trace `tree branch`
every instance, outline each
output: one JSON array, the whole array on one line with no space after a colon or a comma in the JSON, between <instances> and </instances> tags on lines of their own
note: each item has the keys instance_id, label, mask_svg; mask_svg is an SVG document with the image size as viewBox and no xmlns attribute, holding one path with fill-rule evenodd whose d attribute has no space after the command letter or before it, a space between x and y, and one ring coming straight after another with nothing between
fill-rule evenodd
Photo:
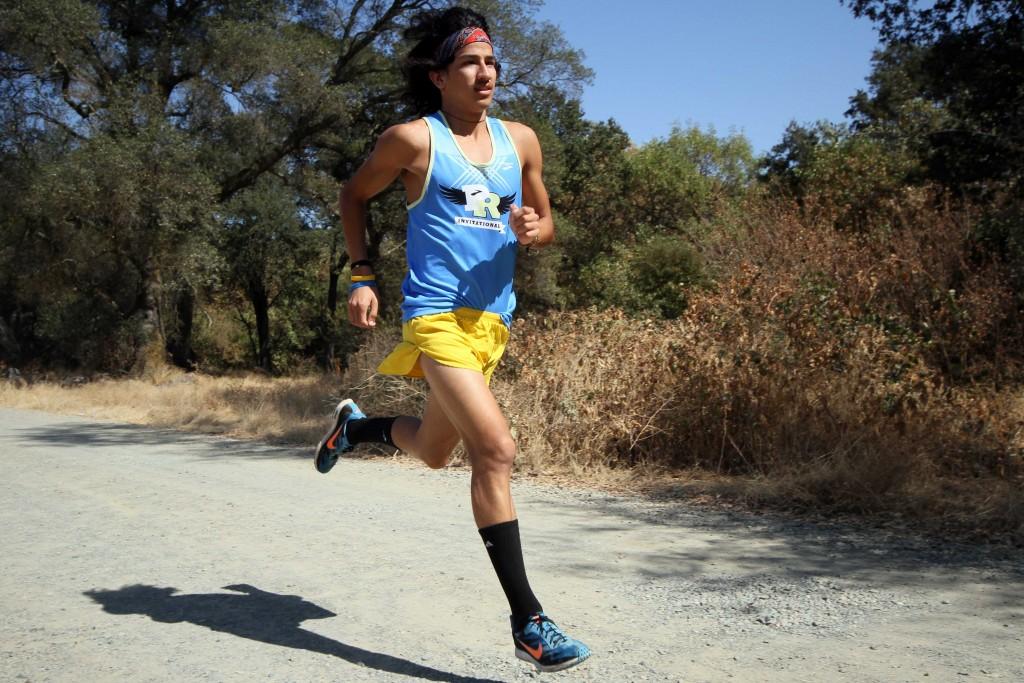
<instances>
[{"instance_id":1,"label":"tree branch","mask_svg":"<svg viewBox=\"0 0 1024 683\"><path fill-rule=\"evenodd\" d=\"M395 19L405 11L422 8L426 4L425 0L392 0L390 7L378 17L368 29L358 34L349 41L342 41L342 47L348 42L348 49L340 54L332 70L332 75L328 82L331 85L337 85L346 82L345 71L349 65L358 55L378 38L380 34L391 28ZM350 17L354 20L355 6ZM362 6L357 1L356 6Z\"/></svg>"},{"instance_id":2,"label":"tree branch","mask_svg":"<svg viewBox=\"0 0 1024 683\"><path fill-rule=\"evenodd\" d=\"M25 116L36 116L49 123L57 126L70 135L81 141L88 140L88 138L76 131L70 126L64 122L49 115L44 112L34 111L25 111Z\"/></svg>"},{"instance_id":3,"label":"tree branch","mask_svg":"<svg viewBox=\"0 0 1024 683\"><path fill-rule=\"evenodd\" d=\"M91 37L85 37L88 43L94 58L93 62L98 76L100 80L99 85L103 93L107 92L112 84L114 80L110 70L102 58L99 47Z\"/></svg>"},{"instance_id":4,"label":"tree branch","mask_svg":"<svg viewBox=\"0 0 1024 683\"><path fill-rule=\"evenodd\" d=\"M256 179L287 155L298 149L313 137L337 124L342 117L338 114L323 114L316 118L314 113L309 113L300 118L298 123L285 139L256 158L246 167L225 178L221 183L220 201L226 201L242 189L254 183ZM387 9L377 17L368 29L347 40L341 40L341 51L332 69L331 75L325 84L325 88L345 83L351 75L345 71L359 54L366 49L384 32L394 27L395 20L405 12L427 6L427 0L392 0ZM345 28L346 34L354 30L356 12L365 5L365 0L356 0ZM386 92L383 96L368 99L364 106L382 103L395 94Z\"/></svg>"},{"instance_id":5,"label":"tree branch","mask_svg":"<svg viewBox=\"0 0 1024 683\"><path fill-rule=\"evenodd\" d=\"M288 154L302 146L312 136L337 124L341 118L335 114L329 114L315 121L301 123L280 143L257 157L249 166L225 178L221 183L220 201L226 201L239 191L253 184L260 175L268 170Z\"/></svg>"},{"instance_id":6,"label":"tree branch","mask_svg":"<svg viewBox=\"0 0 1024 683\"><path fill-rule=\"evenodd\" d=\"M61 74L61 94L64 101L83 119L88 119L95 110L88 104L74 101L70 95L71 75L70 71L66 65L59 59L53 50L52 55L54 61L54 65Z\"/></svg>"},{"instance_id":7,"label":"tree branch","mask_svg":"<svg viewBox=\"0 0 1024 683\"><path fill-rule=\"evenodd\" d=\"M341 44L345 44L350 38L358 15L365 3L365 0L356 0L349 14L348 20L345 24L341 40Z\"/></svg>"}]
</instances>

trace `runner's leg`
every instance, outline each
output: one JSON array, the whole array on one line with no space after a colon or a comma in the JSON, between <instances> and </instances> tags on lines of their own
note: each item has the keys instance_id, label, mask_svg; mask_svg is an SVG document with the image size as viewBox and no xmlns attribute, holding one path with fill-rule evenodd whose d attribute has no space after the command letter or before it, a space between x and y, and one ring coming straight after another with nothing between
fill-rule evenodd
<instances>
[{"instance_id":1,"label":"runner's leg","mask_svg":"<svg viewBox=\"0 0 1024 683\"><path fill-rule=\"evenodd\" d=\"M378 443L398 448L419 458L431 468L440 468L446 465L460 437L435 399L428 397L422 418L407 416L369 418L361 412L356 404L350 399L341 402L336 410L332 427L318 445L315 460L318 471L325 473L331 470L339 455L362 443Z\"/></svg>"},{"instance_id":2,"label":"runner's leg","mask_svg":"<svg viewBox=\"0 0 1024 683\"><path fill-rule=\"evenodd\" d=\"M527 579L523 558L518 523L510 489L511 470L516 451L514 442L505 419L482 374L473 370L444 366L423 355L421 364L434 397L462 438L471 464L471 499L475 521L497 576L509 603L513 624L521 624L543 610L532 590Z\"/></svg>"},{"instance_id":3,"label":"runner's leg","mask_svg":"<svg viewBox=\"0 0 1024 683\"><path fill-rule=\"evenodd\" d=\"M557 671L574 666L590 657L591 653L586 645L570 637L545 615L527 580L522 554L518 525L510 487L511 470L516 450L508 425L482 374L471 370L447 367L423 355L421 363L432 393L465 443L472 469L471 489L474 517L497 575L510 604L512 629L516 656L533 664L541 671Z\"/></svg>"},{"instance_id":4,"label":"runner's leg","mask_svg":"<svg viewBox=\"0 0 1024 683\"><path fill-rule=\"evenodd\" d=\"M431 397L443 411L449 422L463 439L471 465L471 497L474 516L478 529L513 520L516 516L510 489L511 472L516 450L507 422L481 373L473 370L442 365L424 354L419 360L431 389Z\"/></svg>"},{"instance_id":5,"label":"runner's leg","mask_svg":"<svg viewBox=\"0 0 1024 683\"><path fill-rule=\"evenodd\" d=\"M460 438L459 433L452 424L432 393L428 397L422 418L403 416L397 418L392 428L391 437L398 448L420 459L431 468L440 468L445 466Z\"/></svg>"},{"instance_id":6,"label":"runner's leg","mask_svg":"<svg viewBox=\"0 0 1024 683\"><path fill-rule=\"evenodd\" d=\"M577 664L590 657L590 651L584 644L569 637L545 615L527 580L523 558L518 525L510 487L511 470L516 450L508 425L482 374L476 371L444 366L423 355L421 363L431 389L422 419L405 416L394 418L377 418L387 433L385 441L416 455L431 467L443 467L460 437L465 441L472 469L471 486L474 517L495 571L509 603L516 656L533 664L541 671L557 671ZM365 424L369 433L379 433L378 429L368 429L372 419Z\"/></svg>"}]
</instances>

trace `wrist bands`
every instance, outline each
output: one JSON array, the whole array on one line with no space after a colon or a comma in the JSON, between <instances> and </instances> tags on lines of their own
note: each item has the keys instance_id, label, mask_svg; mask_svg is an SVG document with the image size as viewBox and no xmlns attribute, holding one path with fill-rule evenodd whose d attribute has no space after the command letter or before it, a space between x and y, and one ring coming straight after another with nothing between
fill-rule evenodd
<instances>
[{"instance_id":1,"label":"wrist bands","mask_svg":"<svg viewBox=\"0 0 1024 683\"><path fill-rule=\"evenodd\" d=\"M349 287L350 293L360 288L365 287L376 287L376 281L363 281L361 282L353 282Z\"/></svg>"},{"instance_id":2,"label":"wrist bands","mask_svg":"<svg viewBox=\"0 0 1024 683\"><path fill-rule=\"evenodd\" d=\"M366 282L375 280L375 275L371 274L369 275L351 275L351 282Z\"/></svg>"},{"instance_id":3,"label":"wrist bands","mask_svg":"<svg viewBox=\"0 0 1024 683\"><path fill-rule=\"evenodd\" d=\"M373 267L373 262L369 259L362 259L355 261L350 264L350 270L358 267L363 266Z\"/></svg>"}]
</instances>

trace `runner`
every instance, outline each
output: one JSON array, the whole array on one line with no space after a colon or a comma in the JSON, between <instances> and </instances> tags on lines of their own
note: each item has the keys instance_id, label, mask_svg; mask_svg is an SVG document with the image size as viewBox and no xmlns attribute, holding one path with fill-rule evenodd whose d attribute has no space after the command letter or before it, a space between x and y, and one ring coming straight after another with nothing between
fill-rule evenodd
<instances>
[{"instance_id":1,"label":"runner","mask_svg":"<svg viewBox=\"0 0 1024 683\"><path fill-rule=\"evenodd\" d=\"M581 662L592 654L585 645L567 636L545 613L527 581L510 481L516 447L507 423L488 385L504 350L515 303L512 281L518 247L537 248L553 241L554 231L547 192L542 180L542 154L537 137L528 126L487 118L500 68L494 53L485 18L475 12L459 7L419 14L405 36L418 42L404 62L408 99L425 118L391 127L381 135L369 157L342 190L340 204L352 273L348 319L359 328L375 327L379 303L372 263L366 258L365 219L368 201L400 177L408 200L407 276L403 284L403 341L379 366L380 373L425 378L431 390L422 417L367 417L350 398L337 405L333 425L317 448L316 468L327 473L340 455L365 442L384 443L415 455L432 468L444 467L461 438L472 466L471 497L474 519L511 609L511 624L516 656L544 671L564 670Z\"/></svg>"}]
</instances>

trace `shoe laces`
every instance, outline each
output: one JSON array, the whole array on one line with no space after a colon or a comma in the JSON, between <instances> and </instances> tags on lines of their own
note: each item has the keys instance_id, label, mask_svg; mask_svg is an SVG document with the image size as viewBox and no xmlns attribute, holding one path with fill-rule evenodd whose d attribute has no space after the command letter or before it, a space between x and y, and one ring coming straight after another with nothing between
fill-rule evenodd
<instances>
[{"instance_id":1,"label":"shoe laces","mask_svg":"<svg viewBox=\"0 0 1024 683\"><path fill-rule=\"evenodd\" d=\"M542 635L552 647L558 647L569 639L565 634L554 622L544 615L539 615L536 617L541 629Z\"/></svg>"}]
</instances>

